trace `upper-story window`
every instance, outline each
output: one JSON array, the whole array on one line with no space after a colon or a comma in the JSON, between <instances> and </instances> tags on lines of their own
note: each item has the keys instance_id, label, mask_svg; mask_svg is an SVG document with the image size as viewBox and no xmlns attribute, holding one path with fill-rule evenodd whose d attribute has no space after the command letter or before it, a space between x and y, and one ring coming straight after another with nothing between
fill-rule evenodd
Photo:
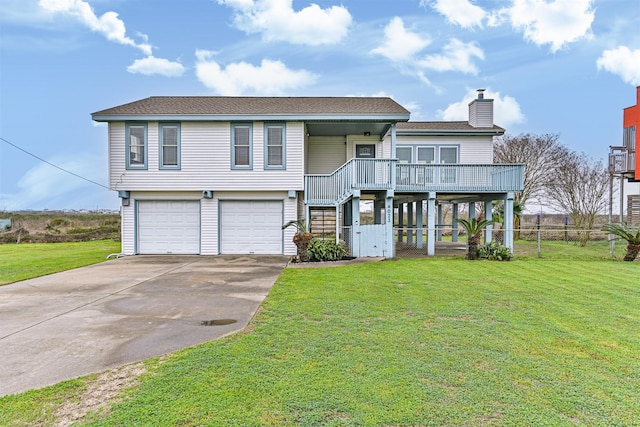
<instances>
[{"instance_id":1,"label":"upper-story window","mask_svg":"<svg viewBox=\"0 0 640 427\"><path fill-rule=\"evenodd\" d=\"M636 147L636 125L628 127L623 129L623 145L630 151L635 151Z\"/></svg>"},{"instance_id":2,"label":"upper-story window","mask_svg":"<svg viewBox=\"0 0 640 427\"><path fill-rule=\"evenodd\" d=\"M129 123L125 125L126 151L126 169L147 169L147 127L146 123Z\"/></svg>"},{"instance_id":3,"label":"upper-story window","mask_svg":"<svg viewBox=\"0 0 640 427\"><path fill-rule=\"evenodd\" d=\"M431 164L435 162L435 147L417 147L417 163L422 163Z\"/></svg>"},{"instance_id":4,"label":"upper-story window","mask_svg":"<svg viewBox=\"0 0 640 427\"><path fill-rule=\"evenodd\" d=\"M458 151L457 147L450 147L442 146L444 147L439 147L440 151L439 155L440 163L443 164L452 164L458 162Z\"/></svg>"},{"instance_id":5,"label":"upper-story window","mask_svg":"<svg viewBox=\"0 0 640 427\"><path fill-rule=\"evenodd\" d=\"M160 163L160 169L180 169L180 124L174 123L162 123L159 125Z\"/></svg>"},{"instance_id":6,"label":"upper-story window","mask_svg":"<svg viewBox=\"0 0 640 427\"><path fill-rule=\"evenodd\" d=\"M274 169L285 169L285 124L265 124L265 168Z\"/></svg>"},{"instance_id":7,"label":"upper-story window","mask_svg":"<svg viewBox=\"0 0 640 427\"><path fill-rule=\"evenodd\" d=\"M397 147L396 150L396 155L399 163L412 163L412 147Z\"/></svg>"},{"instance_id":8,"label":"upper-story window","mask_svg":"<svg viewBox=\"0 0 640 427\"><path fill-rule=\"evenodd\" d=\"M231 157L232 155L231 163L232 169L252 169L252 125L248 123L239 123L231 125Z\"/></svg>"}]
</instances>

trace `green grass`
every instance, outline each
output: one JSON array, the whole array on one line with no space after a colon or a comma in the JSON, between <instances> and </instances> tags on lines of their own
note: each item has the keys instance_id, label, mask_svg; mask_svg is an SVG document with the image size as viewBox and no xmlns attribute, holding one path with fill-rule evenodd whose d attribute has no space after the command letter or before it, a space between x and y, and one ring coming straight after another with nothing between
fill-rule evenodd
<instances>
[{"instance_id":1,"label":"green grass","mask_svg":"<svg viewBox=\"0 0 640 427\"><path fill-rule=\"evenodd\" d=\"M177 353L156 364L124 402L115 405L108 414L94 415L88 425L362 426L493 425L637 425L640 418L640 297L639 264L605 261L518 260L507 263L439 258L390 261L338 268L285 270L247 331ZM32 393L0 399L0 418L15 426L35 419L26 402L38 402ZM38 405L48 404L44 395Z\"/></svg>"},{"instance_id":2,"label":"green grass","mask_svg":"<svg viewBox=\"0 0 640 427\"><path fill-rule=\"evenodd\" d=\"M104 261L107 255L120 252L120 242L108 240L83 242L38 244L0 244L0 285L63 271Z\"/></svg>"}]
</instances>

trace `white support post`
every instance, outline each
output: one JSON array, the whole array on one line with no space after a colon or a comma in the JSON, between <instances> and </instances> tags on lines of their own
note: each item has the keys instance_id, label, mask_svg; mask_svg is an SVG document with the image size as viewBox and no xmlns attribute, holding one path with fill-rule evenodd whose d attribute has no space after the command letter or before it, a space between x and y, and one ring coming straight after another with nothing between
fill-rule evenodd
<instances>
[{"instance_id":1,"label":"white support post","mask_svg":"<svg viewBox=\"0 0 640 427\"><path fill-rule=\"evenodd\" d=\"M336 219L335 224L336 240L336 244L340 244L340 206L336 206L335 211L335 217Z\"/></svg>"},{"instance_id":2,"label":"white support post","mask_svg":"<svg viewBox=\"0 0 640 427\"><path fill-rule=\"evenodd\" d=\"M458 204L457 203L453 203L452 208L452 242L458 242L458 223L457 221L459 214Z\"/></svg>"},{"instance_id":3,"label":"white support post","mask_svg":"<svg viewBox=\"0 0 640 427\"><path fill-rule=\"evenodd\" d=\"M395 247L393 235L393 227L394 223L393 218L393 212L394 190L388 190L386 194L385 201L385 216L386 234L386 243L384 251L385 257L390 259L395 257Z\"/></svg>"},{"instance_id":4,"label":"white support post","mask_svg":"<svg viewBox=\"0 0 640 427\"><path fill-rule=\"evenodd\" d=\"M437 241L442 241L442 235L443 215L443 209L441 204L438 204L437 207L437 226L436 224L437 230Z\"/></svg>"},{"instance_id":5,"label":"white support post","mask_svg":"<svg viewBox=\"0 0 640 427\"><path fill-rule=\"evenodd\" d=\"M353 192L351 209L352 215L352 222L351 249L353 257L357 257L361 256L360 251L360 191L355 189Z\"/></svg>"},{"instance_id":6,"label":"white support post","mask_svg":"<svg viewBox=\"0 0 640 427\"><path fill-rule=\"evenodd\" d=\"M469 205L469 218L470 220L476 217L476 206L475 202L470 202Z\"/></svg>"},{"instance_id":7,"label":"white support post","mask_svg":"<svg viewBox=\"0 0 640 427\"><path fill-rule=\"evenodd\" d=\"M435 230L436 226L435 222L436 210L436 192L428 192L427 209L427 256L435 256L435 239L436 235Z\"/></svg>"},{"instance_id":8,"label":"white support post","mask_svg":"<svg viewBox=\"0 0 640 427\"><path fill-rule=\"evenodd\" d=\"M423 247L423 201L419 199L416 203L416 247L421 250Z\"/></svg>"},{"instance_id":9,"label":"white support post","mask_svg":"<svg viewBox=\"0 0 640 427\"><path fill-rule=\"evenodd\" d=\"M398 207L398 242L403 242L404 232L404 204L399 202Z\"/></svg>"},{"instance_id":10,"label":"white support post","mask_svg":"<svg viewBox=\"0 0 640 427\"><path fill-rule=\"evenodd\" d=\"M483 203L485 203L485 218L489 221L493 220L492 219L492 200L487 200ZM492 241L493 233L493 228L492 224L488 224L485 229L485 243L489 243Z\"/></svg>"},{"instance_id":11,"label":"white support post","mask_svg":"<svg viewBox=\"0 0 640 427\"><path fill-rule=\"evenodd\" d=\"M414 232L413 228L414 226L414 203L410 201L407 205L407 242L408 246L413 244Z\"/></svg>"},{"instance_id":12,"label":"white support post","mask_svg":"<svg viewBox=\"0 0 640 427\"><path fill-rule=\"evenodd\" d=\"M505 247L509 248L512 253L514 252L514 193L510 192L505 196L504 209L504 243Z\"/></svg>"}]
</instances>

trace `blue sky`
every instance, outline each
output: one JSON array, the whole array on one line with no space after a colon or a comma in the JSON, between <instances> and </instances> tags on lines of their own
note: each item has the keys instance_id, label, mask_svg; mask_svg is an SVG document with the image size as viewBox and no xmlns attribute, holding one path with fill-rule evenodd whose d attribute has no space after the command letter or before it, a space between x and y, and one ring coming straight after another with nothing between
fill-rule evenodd
<instances>
[{"instance_id":1,"label":"blue sky","mask_svg":"<svg viewBox=\"0 0 640 427\"><path fill-rule=\"evenodd\" d=\"M2 0L0 15L0 137L52 163L98 183L107 185L107 129L91 121L89 113L154 95L390 96L412 112L412 120L466 120L467 106L477 88L487 88L486 96L495 99L495 122L511 133L559 133L562 144L604 160L609 146L622 144L622 109L635 104L635 86L640 84L640 1L634 0L294 0ZM0 211L23 209L75 209L118 208L116 193L63 172L0 140Z\"/></svg>"}]
</instances>

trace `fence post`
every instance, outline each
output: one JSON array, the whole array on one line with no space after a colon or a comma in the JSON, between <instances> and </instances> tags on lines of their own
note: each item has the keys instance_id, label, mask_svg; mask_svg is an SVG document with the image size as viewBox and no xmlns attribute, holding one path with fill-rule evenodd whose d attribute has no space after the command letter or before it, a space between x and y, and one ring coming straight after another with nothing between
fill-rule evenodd
<instances>
[{"instance_id":1,"label":"fence post","mask_svg":"<svg viewBox=\"0 0 640 427\"><path fill-rule=\"evenodd\" d=\"M537 252L538 258L541 258L541 240L540 221L540 216L538 213L536 221L537 229Z\"/></svg>"},{"instance_id":2,"label":"fence post","mask_svg":"<svg viewBox=\"0 0 640 427\"><path fill-rule=\"evenodd\" d=\"M565 235L565 243L569 244L568 243L568 217L564 217L564 221Z\"/></svg>"}]
</instances>

